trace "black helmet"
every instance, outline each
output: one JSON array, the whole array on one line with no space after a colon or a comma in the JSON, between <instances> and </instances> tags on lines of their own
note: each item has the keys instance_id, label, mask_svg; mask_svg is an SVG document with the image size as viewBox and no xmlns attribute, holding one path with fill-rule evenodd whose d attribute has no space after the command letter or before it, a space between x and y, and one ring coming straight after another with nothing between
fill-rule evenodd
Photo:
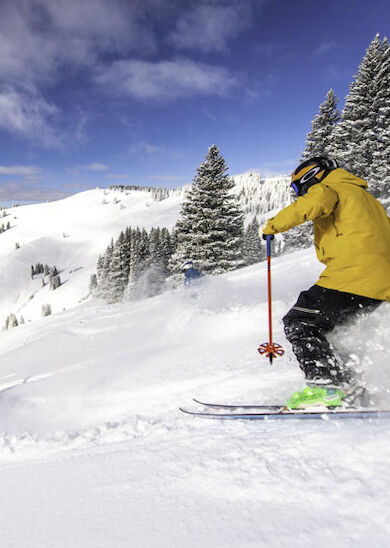
<instances>
[{"instance_id":1,"label":"black helmet","mask_svg":"<svg viewBox=\"0 0 390 548\"><path fill-rule=\"evenodd\" d=\"M291 186L298 196L302 196L307 193L307 192L311 186L322 181L332 170L338 168L338 164L336 160L325 157L314 157L307 160L300 164L292 174Z\"/></svg>"}]
</instances>

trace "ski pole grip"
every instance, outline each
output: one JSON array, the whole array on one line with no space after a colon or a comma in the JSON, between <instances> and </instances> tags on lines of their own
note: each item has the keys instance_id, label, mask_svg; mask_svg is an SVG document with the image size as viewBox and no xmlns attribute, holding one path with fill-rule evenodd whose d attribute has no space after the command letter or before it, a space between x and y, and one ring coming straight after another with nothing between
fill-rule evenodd
<instances>
[{"instance_id":1,"label":"ski pole grip","mask_svg":"<svg viewBox=\"0 0 390 548\"><path fill-rule=\"evenodd\" d=\"M271 256L271 242L274 238L274 235L266 235L267 252L267 256Z\"/></svg>"}]
</instances>

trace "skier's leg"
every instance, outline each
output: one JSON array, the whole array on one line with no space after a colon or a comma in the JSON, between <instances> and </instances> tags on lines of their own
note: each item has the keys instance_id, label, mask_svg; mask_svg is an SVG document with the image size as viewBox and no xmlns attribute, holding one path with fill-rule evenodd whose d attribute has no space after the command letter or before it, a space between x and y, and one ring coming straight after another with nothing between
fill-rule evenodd
<instances>
[{"instance_id":1,"label":"skier's leg","mask_svg":"<svg viewBox=\"0 0 390 548\"><path fill-rule=\"evenodd\" d=\"M334 350L325 336L337 325L351 319L359 313L373 310L379 306L382 301L324 288L315 285L308 290L301 293L296 304L283 319L285 326L285 333L292 346L300 366L309 382L322 384L347 385L354 381L354 372L345 366L341 360L335 356Z\"/></svg>"},{"instance_id":2,"label":"skier's leg","mask_svg":"<svg viewBox=\"0 0 390 548\"><path fill-rule=\"evenodd\" d=\"M339 310L335 303L329 302L327 289L315 285L308 290L301 293L297 302L283 319L286 337L291 344L294 353L298 361L300 368L304 371L307 381L336 385L348 384L351 380L351 371L344 369L341 362L337 359L329 342L325 335L332 330L336 324L339 316Z\"/></svg>"}]
</instances>

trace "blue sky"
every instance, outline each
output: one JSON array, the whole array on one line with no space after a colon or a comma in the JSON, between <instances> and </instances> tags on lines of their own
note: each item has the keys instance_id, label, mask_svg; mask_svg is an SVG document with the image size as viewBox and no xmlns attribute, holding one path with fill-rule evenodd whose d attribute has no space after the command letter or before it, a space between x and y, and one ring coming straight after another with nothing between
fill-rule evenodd
<instances>
[{"instance_id":1,"label":"blue sky","mask_svg":"<svg viewBox=\"0 0 390 548\"><path fill-rule=\"evenodd\" d=\"M329 89L333 87L342 107L350 83L367 48L376 33L386 36L390 21L390 3L386 0L55 0L0 0L0 201L36 201L54 199L86 189L113 184L136 184L173 187L190 182L211 144L218 144L232 175L256 168L264 174L287 173L293 169L303 147L310 123Z\"/></svg>"}]
</instances>

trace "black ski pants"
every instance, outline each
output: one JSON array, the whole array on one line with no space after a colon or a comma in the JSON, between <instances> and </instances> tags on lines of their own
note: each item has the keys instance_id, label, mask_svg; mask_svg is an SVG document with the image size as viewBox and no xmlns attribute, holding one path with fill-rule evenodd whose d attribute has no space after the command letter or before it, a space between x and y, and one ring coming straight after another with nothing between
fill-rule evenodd
<instances>
[{"instance_id":1,"label":"black ski pants","mask_svg":"<svg viewBox=\"0 0 390 548\"><path fill-rule=\"evenodd\" d=\"M335 385L347 385L353 382L353 371L345 366L340 359L335 357L332 347L327 339L326 334L333 330L335 326L352 319L358 314L365 311L374 311L383 301L325 288L315 285L305 291L301 292L297 301L283 319L286 336L292 346L293 351L308 381L331 383Z\"/></svg>"}]
</instances>

